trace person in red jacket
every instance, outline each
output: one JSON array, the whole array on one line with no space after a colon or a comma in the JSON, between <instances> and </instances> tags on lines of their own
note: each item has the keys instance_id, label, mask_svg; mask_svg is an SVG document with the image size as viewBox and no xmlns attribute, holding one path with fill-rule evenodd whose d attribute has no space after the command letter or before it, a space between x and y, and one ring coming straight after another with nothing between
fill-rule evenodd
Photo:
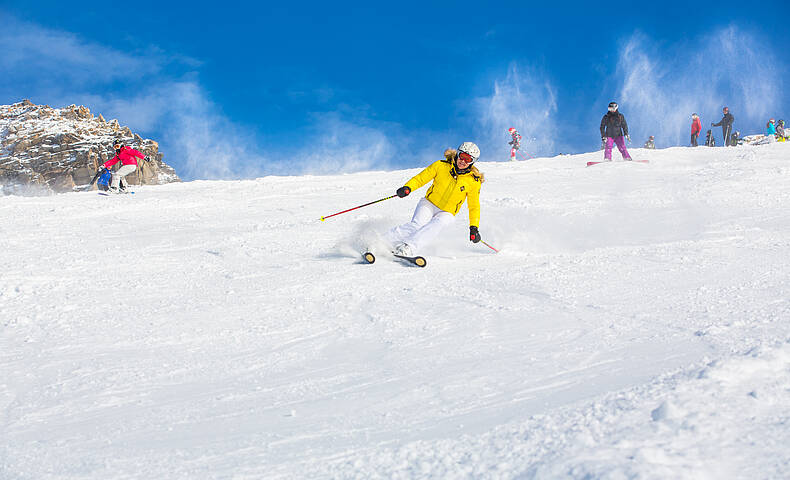
<instances>
[{"instance_id":1,"label":"person in red jacket","mask_svg":"<svg viewBox=\"0 0 790 480\"><path fill-rule=\"evenodd\" d=\"M146 157L140 152L117 141L114 147L116 151L116 155L102 165L102 168L108 169L120 161L122 164L118 170L112 173L112 177L111 184L108 191L112 193L118 193L126 191L127 184L124 178L127 175L134 172L137 168L137 158L143 159ZM123 186L120 185L123 180Z\"/></svg>"},{"instance_id":2,"label":"person in red jacket","mask_svg":"<svg viewBox=\"0 0 790 480\"><path fill-rule=\"evenodd\" d=\"M691 137L691 146L695 147L699 146L697 141L701 130L701 122L698 115L695 113L692 114Z\"/></svg>"},{"instance_id":3,"label":"person in red jacket","mask_svg":"<svg viewBox=\"0 0 790 480\"><path fill-rule=\"evenodd\" d=\"M516 160L516 152L519 150L522 137L517 131L515 127L512 127L507 131L511 134L512 138L511 142L507 142L512 146L511 151L510 158L511 162Z\"/></svg>"}]
</instances>

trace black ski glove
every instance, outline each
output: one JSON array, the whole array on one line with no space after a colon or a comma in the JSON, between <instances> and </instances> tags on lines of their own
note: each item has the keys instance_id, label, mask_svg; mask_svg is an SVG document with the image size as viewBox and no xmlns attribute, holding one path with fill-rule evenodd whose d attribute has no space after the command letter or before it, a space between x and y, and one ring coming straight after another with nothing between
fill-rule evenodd
<instances>
[{"instance_id":1,"label":"black ski glove","mask_svg":"<svg viewBox=\"0 0 790 480\"><path fill-rule=\"evenodd\" d=\"M478 226L469 226L470 234L469 238L471 242L476 243L480 242L481 240L481 236L478 230Z\"/></svg>"},{"instance_id":2,"label":"black ski glove","mask_svg":"<svg viewBox=\"0 0 790 480\"><path fill-rule=\"evenodd\" d=\"M403 198L409 195L411 191L409 187L405 186L404 186L397 189L396 193L398 197Z\"/></svg>"}]
</instances>

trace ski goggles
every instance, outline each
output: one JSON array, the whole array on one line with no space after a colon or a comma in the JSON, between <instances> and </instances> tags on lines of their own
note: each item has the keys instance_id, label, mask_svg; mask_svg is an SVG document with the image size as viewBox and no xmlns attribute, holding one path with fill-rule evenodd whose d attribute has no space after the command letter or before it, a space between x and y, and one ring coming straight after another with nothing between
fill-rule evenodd
<instances>
[{"instance_id":1,"label":"ski goggles","mask_svg":"<svg viewBox=\"0 0 790 480\"><path fill-rule=\"evenodd\" d=\"M461 160L467 163L473 163L475 159L469 154L465 152L460 152L458 156L460 161Z\"/></svg>"}]
</instances>

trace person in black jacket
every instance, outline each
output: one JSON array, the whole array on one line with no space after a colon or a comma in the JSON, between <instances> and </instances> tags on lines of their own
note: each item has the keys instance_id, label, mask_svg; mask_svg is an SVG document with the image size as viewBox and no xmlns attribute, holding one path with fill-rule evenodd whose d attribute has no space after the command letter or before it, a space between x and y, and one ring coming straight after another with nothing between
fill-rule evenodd
<instances>
[{"instance_id":1,"label":"person in black jacket","mask_svg":"<svg viewBox=\"0 0 790 480\"><path fill-rule=\"evenodd\" d=\"M721 126L724 140L724 146L729 146L731 143L730 137L732 132L732 126L734 122L734 117L729 111L728 107L725 106L723 109L723 117L721 121L717 123L711 123L712 126Z\"/></svg>"},{"instance_id":2,"label":"person in black jacket","mask_svg":"<svg viewBox=\"0 0 790 480\"><path fill-rule=\"evenodd\" d=\"M625 144L624 137L630 142L627 123L624 117L618 110L618 106L616 102L611 102L608 107L608 111L601 120L600 129L602 140L605 144L605 148L604 157L606 161L611 161L612 155L612 144L616 144L624 160L633 160L626 148Z\"/></svg>"}]
</instances>

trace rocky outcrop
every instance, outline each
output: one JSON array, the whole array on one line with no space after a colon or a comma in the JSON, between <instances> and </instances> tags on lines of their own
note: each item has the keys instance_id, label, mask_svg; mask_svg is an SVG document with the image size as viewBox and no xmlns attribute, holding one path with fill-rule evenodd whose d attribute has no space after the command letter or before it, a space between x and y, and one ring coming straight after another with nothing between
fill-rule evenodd
<instances>
[{"instance_id":1,"label":"rocky outcrop","mask_svg":"<svg viewBox=\"0 0 790 480\"><path fill-rule=\"evenodd\" d=\"M163 162L163 155L159 153L157 141L142 138L127 127L122 127L116 119L107 121L100 115L96 118L87 107L73 105L58 109L25 100L17 104L0 106L0 194L35 194L58 193L83 189L89 184L99 165L114 156L113 144L119 141L140 151L151 161L140 161L136 172L126 177L129 184L162 184L180 181L174 169Z\"/></svg>"}]
</instances>

